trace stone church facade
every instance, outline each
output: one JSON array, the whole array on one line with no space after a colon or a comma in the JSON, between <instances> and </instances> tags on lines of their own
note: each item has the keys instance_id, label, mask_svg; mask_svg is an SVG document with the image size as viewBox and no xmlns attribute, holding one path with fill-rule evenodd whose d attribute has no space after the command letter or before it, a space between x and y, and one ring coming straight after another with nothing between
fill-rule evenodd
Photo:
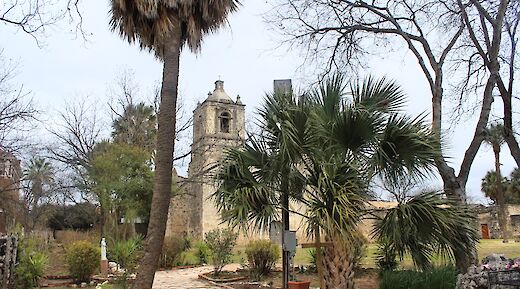
<instances>
[{"instance_id":1,"label":"stone church facade","mask_svg":"<svg viewBox=\"0 0 520 289\"><path fill-rule=\"evenodd\" d=\"M245 125L245 108L238 95L235 101L224 91L224 82L218 79L215 83L215 88L202 103L199 103L194 111L193 120L193 138L191 160L188 170L188 178L176 177L179 189L171 200L167 226L166 237L173 236L190 236L196 239L201 239L205 233L219 226L220 220L218 212L209 197L217 189L214 177L219 161L228 147L238 147L244 145L246 136Z\"/></svg>"}]
</instances>

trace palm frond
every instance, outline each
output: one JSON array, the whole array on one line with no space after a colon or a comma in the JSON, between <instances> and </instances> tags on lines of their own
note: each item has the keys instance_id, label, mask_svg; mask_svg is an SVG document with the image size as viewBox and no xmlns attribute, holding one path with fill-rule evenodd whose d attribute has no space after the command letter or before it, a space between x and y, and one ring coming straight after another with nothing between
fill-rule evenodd
<instances>
[{"instance_id":1,"label":"palm frond","mask_svg":"<svg viewBox=\"0 0 520 289\"><path fill-rule=\"evenodd\" d=\"M402 115L392 114L387 121L384 130L379 137L379 143L375 152L372 160L374 168L374 172L382 176L385 181L394 182L399 182L410 177L419 179L427 177L435 168L435 160L440 154L440 145L438 139L425 122L423 116L412 118Z\"/></svg>"},{"instance_id":2,"label":"palm frond","mask_svg":"<svg viewBox=\"0 0 520 289\"><path fill-rule=\"evenodd\" d=\"M372 111L389 112L396 112L402 109L405 103L405 95L399 86L394 82L389 81L384 77L378 80L370 76L361 83L358 82L351 86L351 92L354 104L357 107L365 108Z\"/></svg>"},{"instance_id":3,"label":"palm frond","mask_svg":"<svg viewBox=\"0 0 520 289\"><path fill-rule=\"evenodd\" d=\"M476 216L469 208L457 205L455 201L448 199L440 192L423 192L407 200L401 202L394 208L388 210L383 218L376 222L372 234L382 243L390 243L397 256L402 260L406 254L410 253L414 263L417 267L424 269L430 268L433 255L437 253L446 258L454 258L455 252L468 252L474 249L475 244L478 240L478 233L476 227Z\"/></svg>"}]
</instances>

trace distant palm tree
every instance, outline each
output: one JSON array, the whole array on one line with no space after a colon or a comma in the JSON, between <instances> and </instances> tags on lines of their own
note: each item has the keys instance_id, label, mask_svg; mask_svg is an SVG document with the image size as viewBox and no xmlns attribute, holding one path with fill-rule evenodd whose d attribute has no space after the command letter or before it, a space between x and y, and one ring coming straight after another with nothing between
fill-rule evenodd
<instances>
[{"instance_id":1,"label":"distant palm tree","mask_svg":"<svg viewBox=\"0 0 520 289\"><path fill-rule=\"evenodd\" d=\"M481 181L481 190L485 195L485 196L489 198L495 203L496 203L497 196L496 198L497 189L496 172L493 170L489 170ZM502 180L502 186L507 196L508 187L509 188L510 187L508 178L503 177Z\"/></svg>"},{"instance_id":2,"label":"distant palm tree","mask_svg":"<svg viewBox=\"0 0 520 289\"><path fill-rule=\"evenodd\" d=\"M485 130L486 134L485 141L488 144L492 147L495 159L495 195L496 203L498 210L498 219L500 228L504 242L508 242L510 237L510 233L508 227L508 223L507 219L509 215L507 211L505 191L503 187L502 180L500 159L500 155L501 145L505 142L504 135L504 125L496 123L498 124L492 124Z\"/></svg>"},{"instance_id":3,"label":"distant palm tree","mask_svg":"<svg viewBox=\"0 0 520 289\"><path fill-rule=\"evenodd\" d=\"M326 288L353 288L353 256L350 245L369 198L368 185L377 176L388 182L400 182L405 176L420 179L434 169L434 158L439 154L439 147L433 134L420 118L410 118L399 113L404 101L404 96L396 85L383 79L379 81L370 79L351 88L352 101L347 102L344 81L341 76L335 76L323 84L310 94L296 99L291 95L274 94L267 97L265 105L260 109L261 134L252 138L244 149L230 149L218 175L221 185L213 197L224 220L235 226L250 228L252 223L256 229L266 228L271 221L279 217L279 210L288 208L279 202L283 192L289 191L292 201L306 209L294 213L306 216L309 233L313 233L316 226L332 244L324 250L324 275Z\"/></svg>"},{"instance_id":4,"label":"distant palm tree","mask_svg":"<svg viewBox=\"0 0 520 289\"><path fill-rule=\"evenodd\" d=\"M28 204L31 209L37 207L39 201L44 195L44 191L43 186L47 184L53 180L54 173L53 171L52 164L44 158L37 158L31 158L28 168L24 172L25 178L30 184L30 191L26 198Z\"/></svg>"},{"instance_id":5,"label":"distant palm tree","mask_svg":"<svg viewBox=\"0 0 520 289\"><path fill-rule=\"evenodd\" d=\"M54 171L51 163L44 158L36 157L31 159L28 168L24 172L25 180L29 181L29 187L24 196L25 202L29 209L31 213L29 214L33 222L35 222L39 211L38 208L41 199L47 196L49 192L45 191L44 188L45 185L49 185L53 180L54 176Z\"/></svg>"},{"instance_id":6,"label":"distant palm tree","mask_svg":"<svg viewBox=\"0 0 520 289\"><path fill-rule=\"evenodd\" d=\"M122 143L139 147L151 152L155 150L157 127L157 120L153 107L145 105L144 103L134 104L130 103L124 108L124 112L117 118L113 122L112 127L113 129L112 136L115 143Z\"/></svg>"},{"instance_id":7,"label":"distant palm tree","mask_svg":"<svg viewBox=\"0 0 520 289\"><path fill-rule=\"evenodd\" d=\"M176 123L176 112L178 89L179 64L180 52L185 43L193 52L200 49L202 39L205 34L215 31L226 23L227 16L238 8L239 2L235 0L213 0L209 1L185 0L111 0L111 27L130 43L138 42L141 48L154 51L155 55L164 62L161 94L161 100L159 108L156 154L156 167L154 192L144 255L137 274L136 288L151 288L153 283L154 275L157 268L163 242L171 192L173 158Z\"/></svg>"}]
</instances>

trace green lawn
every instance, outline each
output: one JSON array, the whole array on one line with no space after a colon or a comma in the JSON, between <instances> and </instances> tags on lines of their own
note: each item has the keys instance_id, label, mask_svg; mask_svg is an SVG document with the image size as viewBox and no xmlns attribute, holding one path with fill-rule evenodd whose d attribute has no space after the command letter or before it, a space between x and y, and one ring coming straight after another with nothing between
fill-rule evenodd
<instances>
[{"instance_id":1,"label":"green lawn","mask_svg":"<svg viewBox=\"0 0 520 289\"><path fill-rule=\"evenodd\" d=\"M478 257L481 259L490 254L495 253L504 254L509 258L520 257L520 242L516 242L504 243L500 240L481 240L480 244L478 244ZM372 268L375 267L375 263L374 259L376 254L376 244L368 244L366 255L362 261L362 267ZM305 265L310 263L310 258L309 249L297 248L295 259L295 265ZM247 259L244 252L246 246L236 246L234 252L233 263L244 263ZM401 264L402 268L411 268L414 267L410 258L405 258ZM439 258L435 262L442 263L444 262Z\"/></svg>"}]
</instances>

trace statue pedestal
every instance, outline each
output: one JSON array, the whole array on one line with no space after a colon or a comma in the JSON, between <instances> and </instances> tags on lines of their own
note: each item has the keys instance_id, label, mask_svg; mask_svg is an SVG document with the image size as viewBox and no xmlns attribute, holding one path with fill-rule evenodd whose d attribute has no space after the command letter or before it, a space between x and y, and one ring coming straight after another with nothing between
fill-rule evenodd
<instances>
[{"instance_id":1,"label":"statue pedestal","mask_svg":"<svg viewBox=\"0 0 520 289\"><path fill-rule=\"evenodd\" d=\"M100 263L100 272L102 277L107 277L109 272L108 273L109 267L108 260L101 260Z\"/></svg>"}]
</instances>

